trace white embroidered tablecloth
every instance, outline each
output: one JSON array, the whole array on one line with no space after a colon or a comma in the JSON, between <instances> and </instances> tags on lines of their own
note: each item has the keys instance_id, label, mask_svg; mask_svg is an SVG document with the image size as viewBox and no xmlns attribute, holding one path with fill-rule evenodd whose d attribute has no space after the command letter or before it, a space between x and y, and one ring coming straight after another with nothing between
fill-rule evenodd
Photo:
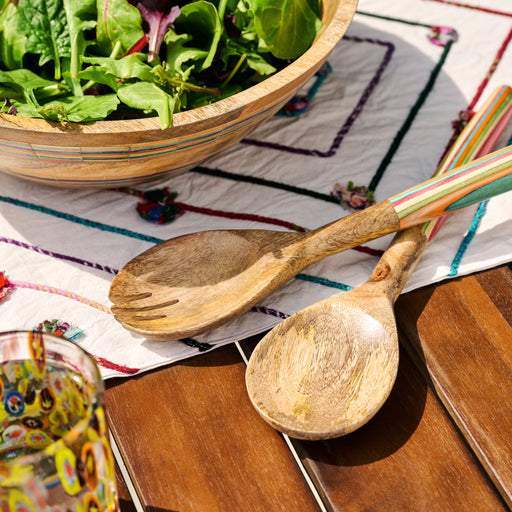
<instances>
[{"instance_id":1,"label":"white embroidered tablecloth","mask_svg":"<svg viewBox=\"0 0 512 512\"><path fill-rule=\"evenodd\" d=\"M257 228L292 229L292 224L311 229L350 213L330 195L338 183L371 186L378 202L431 176L454 133L460 112L476 110L497 85L512 83L512 7L501 0L468 0L463 3L447 0L360 0L358 11L344 39L329 58L330 74L313 79L302 92L312 95L307 110L294 116L275 116L246 139L188 173L141 186L131 192L115 190L66 190L25 182L0 172L0 268L12 288L0 305L0 330L32 329L45 320L57 319L83 331L75 340L96 358L104 377L128 376L183 359L273 327L284 317L312 303L365 281L378 260L378 253L386 248L392 236L368 243L364 252L352 249L311 266L252 310L222 327L189 340L168 342L148 341L123 329L109 312L108 290L116 271L136 255L161 240L196 231L220 228ZM459 276L512 260L512 193L506 194L452 215L426 251L406 287L406 291L453 276ZM167 224L154 224L140 217L135 208L141 199L132 194L166 187L176 194L183 213ZM506 144L507 132L500 143Z\"/></svg>"}]
</instances>

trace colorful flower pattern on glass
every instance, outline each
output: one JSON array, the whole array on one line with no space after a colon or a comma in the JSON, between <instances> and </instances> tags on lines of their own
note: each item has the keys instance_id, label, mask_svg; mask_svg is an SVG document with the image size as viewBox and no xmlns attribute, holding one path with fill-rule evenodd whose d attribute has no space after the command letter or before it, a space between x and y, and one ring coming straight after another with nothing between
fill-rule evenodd
<instances>
[{"instance_id":1,"label":"colorful flower pattern on glass","mask_svg":"<svg viewBox=\"0 0 512 512\"><path fill-rule=\"evenodd\" d=\"M102 405L94 400L95 388L75 370L72 364L66 367L56 354L46 352L43 334L36 332L26 333L31 359L11 361L0 364L0 510L13 510L26 512L52 510L81 511L118 510L117 496L115 486L114 462L109 443L105 417Z\"/></svg>"}]
</instances>

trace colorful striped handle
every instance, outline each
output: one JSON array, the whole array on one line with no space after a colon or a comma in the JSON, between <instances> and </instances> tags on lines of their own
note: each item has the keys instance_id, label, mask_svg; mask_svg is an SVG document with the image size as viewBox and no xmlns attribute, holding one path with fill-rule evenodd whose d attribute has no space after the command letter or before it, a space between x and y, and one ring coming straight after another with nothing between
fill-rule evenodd
<instances>
[{"instance_id":1,"label":"colorful striped handle","mask_svg":"<svg viewBox=\"0 0 512 512\"><path fill-rule=\"evenodd\" d=\"M394 196L389 199L398 217L401 229L417 225L453 211L490 198L512 189L512 145L475 160L450 172L434 178Z\"/></svg>"},{"instance_id":2,"label":"colorful striped handle","mask_svg":"<svg viewBox=\"0 0 512 512\"><path fill-rule=\"evenodd\" d=\"M436 170L434 176L438 176L467 163L492 151L497 141L512 117L512 87L504 85L496 88L479 109L471 118L449 150ZM423 224L420 228L430 242L447 219L448 214Z\"/></svg>"}]
</instances>

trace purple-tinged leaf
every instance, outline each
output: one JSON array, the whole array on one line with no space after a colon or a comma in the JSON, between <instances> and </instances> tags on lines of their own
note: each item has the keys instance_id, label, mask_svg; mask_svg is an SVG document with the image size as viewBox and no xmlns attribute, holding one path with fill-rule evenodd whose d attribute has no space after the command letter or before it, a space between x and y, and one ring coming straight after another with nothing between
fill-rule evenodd
<instances>
[{"instance_id":1,"label":"purple-tinged leaf","mask_svg":"<svg viewBox=\"0 0 512 512\"><path fill-rule=\"evenodd\" d=\"M153 62L157 57L165 34L169 27L173 27L173 23L180 14L180 9L178 5L171 6L170 11L165 2L154 0L141 0L136 6L140 12L143 19L148 23L149 27L148 37L149 41L148 50L148 62Z\"/></svg>"}]
</instances>

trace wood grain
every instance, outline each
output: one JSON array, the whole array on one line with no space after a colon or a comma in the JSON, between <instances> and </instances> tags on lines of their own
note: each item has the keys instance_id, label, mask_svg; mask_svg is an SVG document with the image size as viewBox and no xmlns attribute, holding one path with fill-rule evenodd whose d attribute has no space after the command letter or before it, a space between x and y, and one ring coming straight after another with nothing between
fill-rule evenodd
<instances>
[{"instance_id":1,"label":"wood grain","mask_svg":"<svg viewBox=\"0 0 512 512\"><path fill-rule=\"evenodd\" d=\"M512 295L510 291L512 280L510 268L502 267L484 273L453 280L442 285L411 293L398 300L399 323L420 361L425 365L434 387L439 396L508 504L512 506L512 423L509 419L512 393L512 336L511 313Z\"/></svg>"},{"instance_id":2,"label":"wood grain","mask_svg":"<svg viewBox=\"0 0 512 512\"><path fill-rule=\"evenodd\" d=\"M508 509L496 487L505 495L512 487L506 479L509 469L510 424L508 414L510 376L505 375L510 365L509 329L512 316L512 271L505 267L406 294L398 300L396 308L400 326L410 342L404 337L397 379L388 401L372 420L360 429L342 438L319 442L294 442L329 511L500 512ZM243 378L245 368L231 345L168 368L109 385L106 395L110 423L147 510L213 511L222 510L317 510L316 505L280 436L254 413L245 394ZM451 407L445 408L418 370L419 354L426 360L436 390L443 389ZM452 412L469 426L462 432L451 416ZM491 464L482 465L473 449L479 450ZM258 340L242 342L248 353ZM409 349L416 360L416 365L409 358Z\"/></svg>"},{"instance_id":3,"label":"wood grain","mask_svg":"<svg viewBox=\"0 0 512 512\"><path fill-rule=\"evenodd\" d=\"M404 228L416 225L459 209L479 202L510 190L512 183L509 177L512 172L512 145L488 154L420 184L394 196L389 199L395 210L400 220L400 228Z\"/></svg>"},{"instance_id":4,"label":"wood grain","mask_svg":"<svg viewBox=\"0 0 512 512\"><path fill-rule=\"evenodd\" d=\"M393 305L428 242L426 231L432 237L445 219L438 217L431 227L428 223L419 229L414 226L397 234L366 283L354 289L311 305L286 319L263 338L251 355L246 376L246 383L251 400L263 419L280 431L302 439L315 440L332 438L352 432L371 418L386 399L396 376L398 344L393 311ZM408 219L427 214L431 215L440 207L443 214L467 195L473 196L482 179L485 188L494 176L505 176L512 171L511 160L512 148L503 149L490 155L485 153L496 141L511 115L512 88L500 85L490 96L462 131L437 169L433 179L390 199L396 210L401 224ZM319 245L322 249L332 238L334 248L339 237L337 231L338 221L329 226L332 234L321 237ZM371 209L362 212L362 221L350 225L350 232L369 224L364 215L370 213ZM479 160L467 163L480 153L485 154Z\"/></svg>"},{"instance_id":5,"label":"wood grain","mask_svg":"<svg viewBox=\"0 0 512 512\"><path fill-rule=\"evenodd\" d=\"M119 322L128 329L142 336L152 339L173 340L200 334L219 326L249 309L308 266L326 257L398 230L414 226L451 211L506 191L512 187L512 146L492 153L445 173L382 202L306 233L293 233L265 230L214 230L190 234L168 240L153 247L128 262L115 277L111 285L109 297L113 303L112 311ZM172 258L174 265L165 264Z\"/></svg>"},{"instance_id":6,"label":"wood grain","mask_svg":"<svg viewBox=\"0 0 512 512\"><path fill-rule=\"evenodd\" d=\"M328 499L330 510L348 512L370 511L459 512L494 512L506 510L496 490L451 422L449 417L421 377L406 353L402 351L398 376L395 387L388 401L377 415L365 426L346 437L324 443L304 443L304 456L307 465Z\"/></svg>"},{"instance_id":7,"label":"wood grain","mask_svg":"<svg viewBox=\"0 0 512 512\"><path fill-rule=\"evenodd\" d=\"M435 175L442 174L475 158L485 155L494 149L501 135L512 117L512 87L502 85L495 88L471 118L450 148L436 170ZM426 235L429 241L432 239L447 219L447 215L437 218L422 225L421 229Z\"/></svg>"},{"instance_id":8,"label":"wood grain","mask_svg":"<svg viewBox=\"0 0 512 512\"><path fill-rule=\"evenodd\" d=\"M244 385L245 366L235 348L231 345L171 367L117 383L110 384L106 394L106 403L110 424L140 497L149 511L236 511L240 510L263 511L297 511L312 512L319 509L284 441L276 432L259 418L249 402Z\"/></svg>"}]
</instances>

